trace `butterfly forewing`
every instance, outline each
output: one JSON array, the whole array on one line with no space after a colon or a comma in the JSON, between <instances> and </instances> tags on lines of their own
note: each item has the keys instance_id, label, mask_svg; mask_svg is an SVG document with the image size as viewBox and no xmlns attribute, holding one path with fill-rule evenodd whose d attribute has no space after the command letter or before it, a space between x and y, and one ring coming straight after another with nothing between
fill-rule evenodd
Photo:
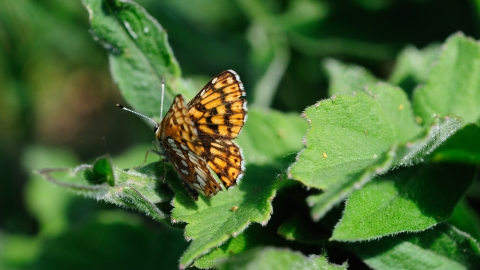
<instances>
[{"instance_id":1,"label":"butterfly forewing","mask_svg":"<svg viewBox=\"0 0 480 270\"><path fill-rule=\"evenodd\" d=\"M221 137L227 139L233 139L237 137L241 130L246 119L246 100L240 98L246 95L238 75L233 70L227 70L216 76L188 103L189 113L197 128L200 137Z\"/></svg>"},{"instance_id":2,"label":"butterfly forewing","mask_svg":"<svg viewBox=\"0 0 480 270\"><path fill-rule=\"evenodd\" d=\"M233 186L242 176L245 169L243 156L241 150L232 140L238 136L246 120L246 100L241 98L246 95L242 84L237 74L231 70L227 70L216 76L186 105L183 96L178 95L161 123L156 135L164 154L173 165L175 169L187 186L187 190L195 200L197 196L196 191L203 193L209 198L222 189L221 185L215 181L211 171L215 172L222 183L227 188Z\"/></svg>"},{"instance_id":3,"label":"butterfly forewing","mask_svg":"<svg viewBox=\"0 0 480 270\"><path fill-rule=\"evenodd\" d=\"M193 151L195 151L195 147L194 143L198 141L198 133L195 127L194 123L188 114L188 110L184 99L182 95L177 95L174 100L169 110L161 122L160 127L156 132L156 136L162 144L166 138L171 138L176 141L186 144L187 147Z\"/></svg>"}]
</instances>

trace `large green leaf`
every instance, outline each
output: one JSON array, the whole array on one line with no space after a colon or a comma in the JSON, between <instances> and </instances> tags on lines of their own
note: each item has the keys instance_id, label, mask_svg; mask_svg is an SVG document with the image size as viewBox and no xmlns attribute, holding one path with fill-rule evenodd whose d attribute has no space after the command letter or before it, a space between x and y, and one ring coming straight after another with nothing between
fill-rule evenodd
<instances>
[{"instance_id":1,"label":"large green leaf","mask_svg":"<svg viewBox=\"0 0 480 270\"><path fill-rule=\"evenodd\" d=\"M325 189L362 168L377 162L377 158L384 154L396 143L406 142L415 138L421 132L421 128L414 121L409 102L401 90L385 84L381 84L368 89L369 93L359 92L354 95L338 95L334 98L322 101L306 110L304 114L310 126L306 139L306 147L297 157L298 161L290 167L290 172L293 177L308 186Z\"/></svg>"},{"instance_id":2,"label":"large green leaf","mask_svg":"<svg viewBox=\"0 0 480 270\"><path fill-rule=\"evenodd\" d=\"M478 122L480 119L480 45L475 41L466 37L459 33L452 36L448 39L443 47L438 63L432 68L431 73L427 82L424 86L416 90L414 94L414 101L413 106L416 114L427 124L431 123L434 115L446 116L452 114L458 115L464 119L465 123Z\"/></svg>"},{"instance_id":3,"label":"large green leaf","mask_svg":"<svg viewBox=\"0 0 480 270\"><path fill-rule=\"evenodd\" d=\"M298 154L297 161L289 169L290 176L308 186L325 190L326 194L320 195L326 198L325 203L313 211L314 218L318 219L335 204L343 200L355 189L359 188L377 174L387 171L392 164L397 145L412 140L420 134L421 129L415 122L410 108L410 104L404 92L397 88L384 84L368 87L366 92L361 91L353 95L340 94L331 99L322 101L306 110L305 116L310 125L306 138L306 148Z\"/></svg>"},{"instance_id":4,"label":"large green leaf","mask_svg":"<svg viewBox=\"0 0 480 270\"><path fill-rule=\"evenodd\" d=\"M410 166L421 163L430 158L429 154L438 147L461 127L461 123L457 118L450 117L443 119L435 119L438 121L428 129L426 134L419 139L413 140L401 145L395 145L385 154L378 158L376 163L373 163L354 174L350 175L345 181L340 181L330 187L323 193L319 195L312 195L307 198L308 203L313 206L311 211L313 216L316 220L323 216L332 206L345 198L352 192L371 180L375 176L384 174L388 171L399 167Z\"/></svg>"},{"instance_id":5,"label":"large green leaf","mask_svg":"<svg viewBox=\"0 0 480 270\"><path fill-rule=\"evenodd\" d=\"M402 232L415 232L422 231L448 219L451 215L456 205L473 181L475 170L473 166L454 164L445 164L428 164L398 169L380 177L369 183L361 189L353 192L347 201L343 217L334 229L332 240L343 241L356 241L372 239L377 239L386 235L392 235Z\"/></svg>"},{"instance_id":6,"label":"large green leaf","mask_svg":"<svg viewBox=\"0 0 480 270\"><path fill-rule=\"evenodd\" d=\"M222 192L210 199L206 199L202 197L195 203L189 198L182 194L177 192L174 201L174 209L172 213L172 218L174 222L187 222L185 230L185 235L188 239L192 239L192 242L185 252L180 262L180 268L184 268L188 266L198 257L208 252L214 247L223 243L231 237L235 237L239 234L252 222L260 223L265 225L270 218L273 209L272 208L271 202L275 195L276 184L277 180L276 177L279 172L280 168L264 166L259 168L253 165L247 165L248 172L237 187L233 188L227 192Z\"/></svg>"},{"instance_id":7,"label":"large green leaf","mask_svg":"<svg viewBox=\"0 0 480 270\"><path fill-rule=\"evenodd\" d=\"M83 4L88 10L91 23L91 31L95 39L109 51L110 68L113 77L124 97L132 106L136 110L150 117L158 116L161 96L162 78L165 78L166 83L165 104L171 104L175 95L184 91L180 77L180 68L167 41L167 34L160 24L144 10L141 6L134 2L126 0L83 0ZM193 95L190 91L188 97Z\"/></svg>"}]
</instances>

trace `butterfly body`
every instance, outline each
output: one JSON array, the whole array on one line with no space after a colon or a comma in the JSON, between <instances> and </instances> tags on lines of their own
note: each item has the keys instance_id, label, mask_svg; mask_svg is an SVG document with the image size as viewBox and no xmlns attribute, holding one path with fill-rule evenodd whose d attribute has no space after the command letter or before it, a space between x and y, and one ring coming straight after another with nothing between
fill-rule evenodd
<instances>
[{"instance_id":1,"label":"butterfly body","mask_svg":"<svg viewBox=\"0 0 480 270\"><path fill-rule=\"evenodd\" d=\"M213 196L223 188L213 175L214 172L225 188L236 185L243 175L245 168L243 156L240 147L233 141L239 134L247 118L246 100L241 98L246 95L238 75L233 70L227 70L216 76L187 104L182 95L177 95L169 110L156 130L155 134L160 151L158 151L170 161L184 183L189 193L196 200L199 192L208 197Z\"/></svg>"}]
</instances>

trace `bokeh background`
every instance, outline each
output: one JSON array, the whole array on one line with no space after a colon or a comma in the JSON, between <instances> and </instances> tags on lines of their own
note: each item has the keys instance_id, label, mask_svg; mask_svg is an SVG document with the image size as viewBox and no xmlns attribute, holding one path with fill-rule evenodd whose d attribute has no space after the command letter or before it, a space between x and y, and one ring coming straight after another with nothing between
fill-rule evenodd
<instances>
[{"instance_id":1,"label":"bokeh background","mask_svg":"<svg viewBox=\"0 0 480 270\"><path fill-rule=\"evenodd\" d=\"M139 165L153 138L152 130L136 117L118 110L114 104L123 101L110 76L107 54L103 48L93 40L89 32L88 13L79 1L49 0L17 0L0 2L0 210L0 269L38 268L45 269L97 266L124 268L175 267L186 244L180 230L172 231L138 214L69 194L32 174L33 169L78 165L91 162L97 157L107 153L118 157L116 163L127 167ZM258 105L285 111L302 112L306 106L326 97L328 82L321 64L328 57L364 66L380 78L388 78L399 51L409 45L420 48L443 41L454 32L460 31L476 39L480 39L480 0L371 0L325 1L303 0L245 0L229 1L207 0L138 0L140 4L168 31L170 43L185 76L199 81L199 88L211 77L226 69L234 69L241 77L248 94L251 89L263 89L248 99L255 99ZM138 161L121 160L123 155L138 153ZM99 237L102 242L92 242L95 249L89 249L88 241ZM121 256L128 258L117 265L111 263ZM130 246L144 246L133 255ZM469 203L475 208L480 202L470 199ZM166 247L159 244L166 242L176 243ZM159 262L159 253L167 260Z\"/></svg>"}]
</instances>

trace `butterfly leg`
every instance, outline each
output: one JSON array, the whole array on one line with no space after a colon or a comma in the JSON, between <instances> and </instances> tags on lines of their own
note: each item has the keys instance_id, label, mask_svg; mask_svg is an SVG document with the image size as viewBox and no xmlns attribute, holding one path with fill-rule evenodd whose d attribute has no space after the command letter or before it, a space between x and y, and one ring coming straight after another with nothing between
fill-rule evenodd
<instances>
[{"instance_id":1,"label":"butterfly leg","mask_svg":"<svg viewBox=\"0 0 480 270\"><path fill-rule=\"evenodd\" d=\"M165 184L166 178L167 169L166 168L165 159L162 159L163 166L164 170L163 180L163 184Z\"/></svg>"},{"instance_id":2,"label":"butterfly leg","mask_svg":"<svg viewBox=\"0 0 480 270\"><path fill-rule=\"evenodd\" d=\"M167 173L165 161L165 154L162 152L157 150L157 144L154 140L152 143L153 143L155 149L148 149L146 153L144 161L142 164L146 162L148 155L151 152L156 154L162 157L161 161L163 165L164 171L163 179L163 183L165 184L166 178L166 173Z\"/></svg>"}]
</instances>

